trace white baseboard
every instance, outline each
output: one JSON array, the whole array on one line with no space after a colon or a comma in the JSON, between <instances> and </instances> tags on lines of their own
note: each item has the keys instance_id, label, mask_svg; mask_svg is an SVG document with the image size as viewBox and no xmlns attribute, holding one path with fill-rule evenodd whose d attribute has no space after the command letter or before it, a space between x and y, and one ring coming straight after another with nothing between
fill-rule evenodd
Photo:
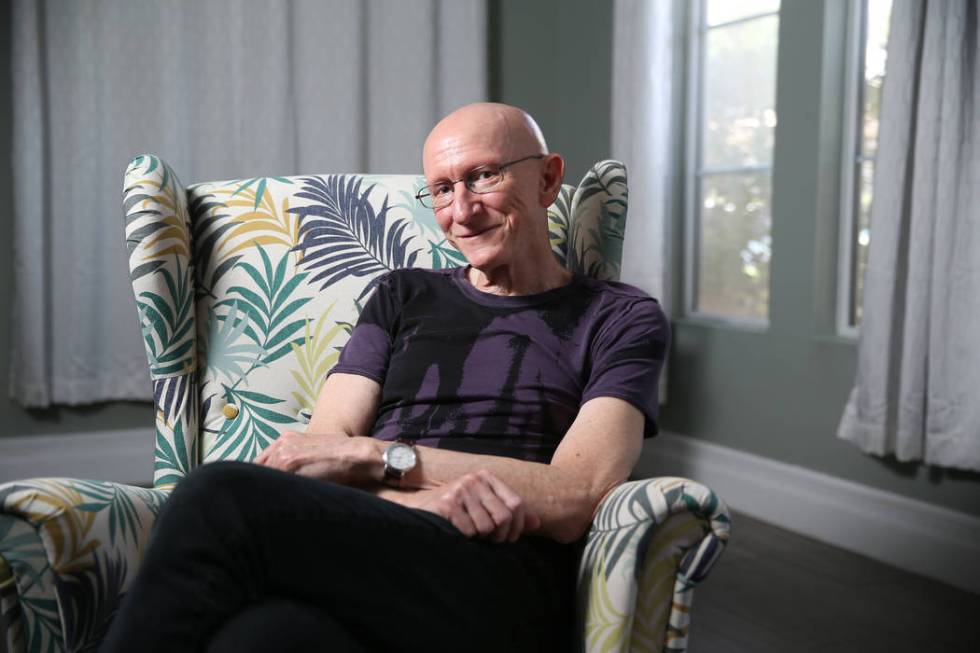
<instances>
[{"instance_id":1,"label":"white baseboard","mask_svg":"<svg viewBox=\"0 0 980 653\"><path fill-rule=\"evenodd\" d=\"M146 484L152 483L154 457L154 428L134 429L52 435L0 437L0 483L36 477L66 477Z\"/></svg>"},{"instance_id":2,"label":"white baseboard","mask_svg":"<svg viewBox=\"0 0 980 653\"><path fill-rule=\"evenodd\" d=\"M958 512L807 469L687 437L664 433L645 445L635 476L673 475L687 477L711 487L733 509L775 525L916 573L980 594L980 517ZM732 539L737 538L736 523Z\"/></svg>"}]
</instances>

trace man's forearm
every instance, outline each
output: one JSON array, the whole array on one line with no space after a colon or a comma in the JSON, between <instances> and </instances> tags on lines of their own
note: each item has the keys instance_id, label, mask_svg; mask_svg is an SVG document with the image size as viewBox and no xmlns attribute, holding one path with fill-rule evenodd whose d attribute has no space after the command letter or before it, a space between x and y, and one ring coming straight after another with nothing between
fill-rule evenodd
<instances>
[{"instance_id":1,"label":"man's forearm","mask_svg":"<svg viewBox=\"0 0 980 653\"><path fill-rule=\"evenodd\" d=\"M528 509L540 518L541 526L535 533L568 543L579 538L587 529L596 506L610 488L595 488L583 486L582 482L569 472L551 465L503 457L474 454L417 446L419 464L401 481L404 490L390 488L378 489L378 496L411 506L411 497L404 492L415 490L433 490L469 473L485 470L496 476L520 495ZM381 453L389 443L376 440L379 462Z\"/></svg>"},{"instance_id":2,"label":"man's forearm","mask_svg":"<svg viewBox=\"0 0 980 653\"><path fill-rule=\"evenodd\" d=\"M536 532L560 541L573 541L584 533L602 499L617 485L627 478L640 453L645 417L639 409L624 400L612 397L597 397L584 403L571 427L566 431L549 464L535 463L504 457L471 454L419 446L419 463L405 480L406 487L433 490L483 469L508 486L540 520L541 525ZM354 375L334 374L328 379L307 433L343 433L347 435L369 432L380 400L380 386L374 381ZM357 486L380 487L383 476L382 452L391 443L364 436L355 436L323 455L342 459L346 466L356 470ZM327 388L336 378L347 384L340 387ZM285 463L284 469L296 472L296 467ZM406 496L390 495L404 501L413 499Z\"/></svg>"}]
</instances>

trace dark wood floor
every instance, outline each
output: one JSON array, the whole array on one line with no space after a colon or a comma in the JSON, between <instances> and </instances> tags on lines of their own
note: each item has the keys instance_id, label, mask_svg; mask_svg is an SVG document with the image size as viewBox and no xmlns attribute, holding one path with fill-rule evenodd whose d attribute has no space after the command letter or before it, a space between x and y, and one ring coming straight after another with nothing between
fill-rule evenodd
<instances>
[{"instance_id":1,"label":"dark wood floor","mask_svg":"<svg viewBox=\"0 0 980 653\"><path fill-rule=\"evenodd\" d=\"M980 597L778 528L738 513L733 518L733 540L706 581L695 592L688 653L825 653L980 652Z\"/></svg>"}]
</instances>

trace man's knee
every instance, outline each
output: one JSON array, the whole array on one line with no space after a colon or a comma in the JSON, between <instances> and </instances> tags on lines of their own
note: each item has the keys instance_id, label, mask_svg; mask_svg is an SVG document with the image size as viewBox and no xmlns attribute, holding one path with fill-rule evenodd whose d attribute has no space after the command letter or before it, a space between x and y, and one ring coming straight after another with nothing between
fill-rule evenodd
<instances>
[{"instance_id":1,"label":"man's knee","mask_svg":"<svg viewBox=\"0 0 980 653\"><path fill-rule=\"evenodd\" d=\"M209 520L221 520L240 515L245 507L254 502L263 471L267 471L253 464L234 461L220 461L203 465L193 470L180 481L158 517L158 523L175 521L188 522L202 519Z\"/></svg>"},{"instance_id":2,"label":"man's knee","mask_svg":"<svg viewBox=\"0 0 980 653\"><path fill-rule=\"evenodd\" d=\"M205 496L218 492L233 490L241 486L247 486L252 483L257 473L261 473L262 468L254 464L237 461L219 461L201 465L193 470L183 479L179 483L174 492L197 495L201 494Z\"/></svg>"}]
</instances>

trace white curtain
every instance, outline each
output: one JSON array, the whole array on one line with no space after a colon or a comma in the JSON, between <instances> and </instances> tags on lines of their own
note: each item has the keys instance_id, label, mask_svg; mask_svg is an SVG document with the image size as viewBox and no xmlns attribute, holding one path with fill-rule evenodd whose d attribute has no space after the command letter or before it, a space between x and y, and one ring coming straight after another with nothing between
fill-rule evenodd
<instances>
[{"instance_id":1,"label":"white curtain","mask_svg":"<svg viewBox=\"0 0 980 653\"><path fill-rule=\"evenodd\" d=\"M980 470L980 69L977 0L895 0L881 107L880 130L871 214L871 239L865 285L856 383L840 424L838 436L876 455L894 454L901 461L921 460L939 466Z\"/></svg>"},{"instance_id":2,"label":"white curtain","mask_svg":"<svg viewBox=\"0 0 980 653\"><path fill-rule=\"evenodd\" d=\"M672 84L674 45L672 1L616 0L614 7L612 103L612 156L626 163L629 179L629 215L622 270L623 280L639 287L666 303L668 299L667 271L668 237L671 212L672 156L674 144L672 140Z\"/></svg>"},{"instance_id":3,"label":"white curtain","mask_svg":"<svg viewBox=\"0 0 980 653\"><path fill-rule=\"evenodd\" d=\"M668 283L670 228L672 210L673 152L676 145L672 130L673 67L676 44L680 42L675 31L673 0L616 0L614 7L612 103L612 156L626 163L629 181L629 214L623 256L622 279L657 297L669 315L671 306L670 287ZM661 402L666 398L666 383L661 383Z\"/></svg>"},{"instance_id":4,"label":"white curtain","mask_svg":"<svg viewBox=\"0 0 980 653\"><path fill-rule=\"evenodd\" d=\"M439 117L458 105L486 98L486 9L484 0L295 0L290 2L162 0L15 0L12 9L12 36L15 295L12 330L11 396L26 407L152 397L123 242L121 182L130 157L145 152L161 155L186 182L328 172L402 173L419 171L422 140Z\"/></svg>"}]
</instances>

